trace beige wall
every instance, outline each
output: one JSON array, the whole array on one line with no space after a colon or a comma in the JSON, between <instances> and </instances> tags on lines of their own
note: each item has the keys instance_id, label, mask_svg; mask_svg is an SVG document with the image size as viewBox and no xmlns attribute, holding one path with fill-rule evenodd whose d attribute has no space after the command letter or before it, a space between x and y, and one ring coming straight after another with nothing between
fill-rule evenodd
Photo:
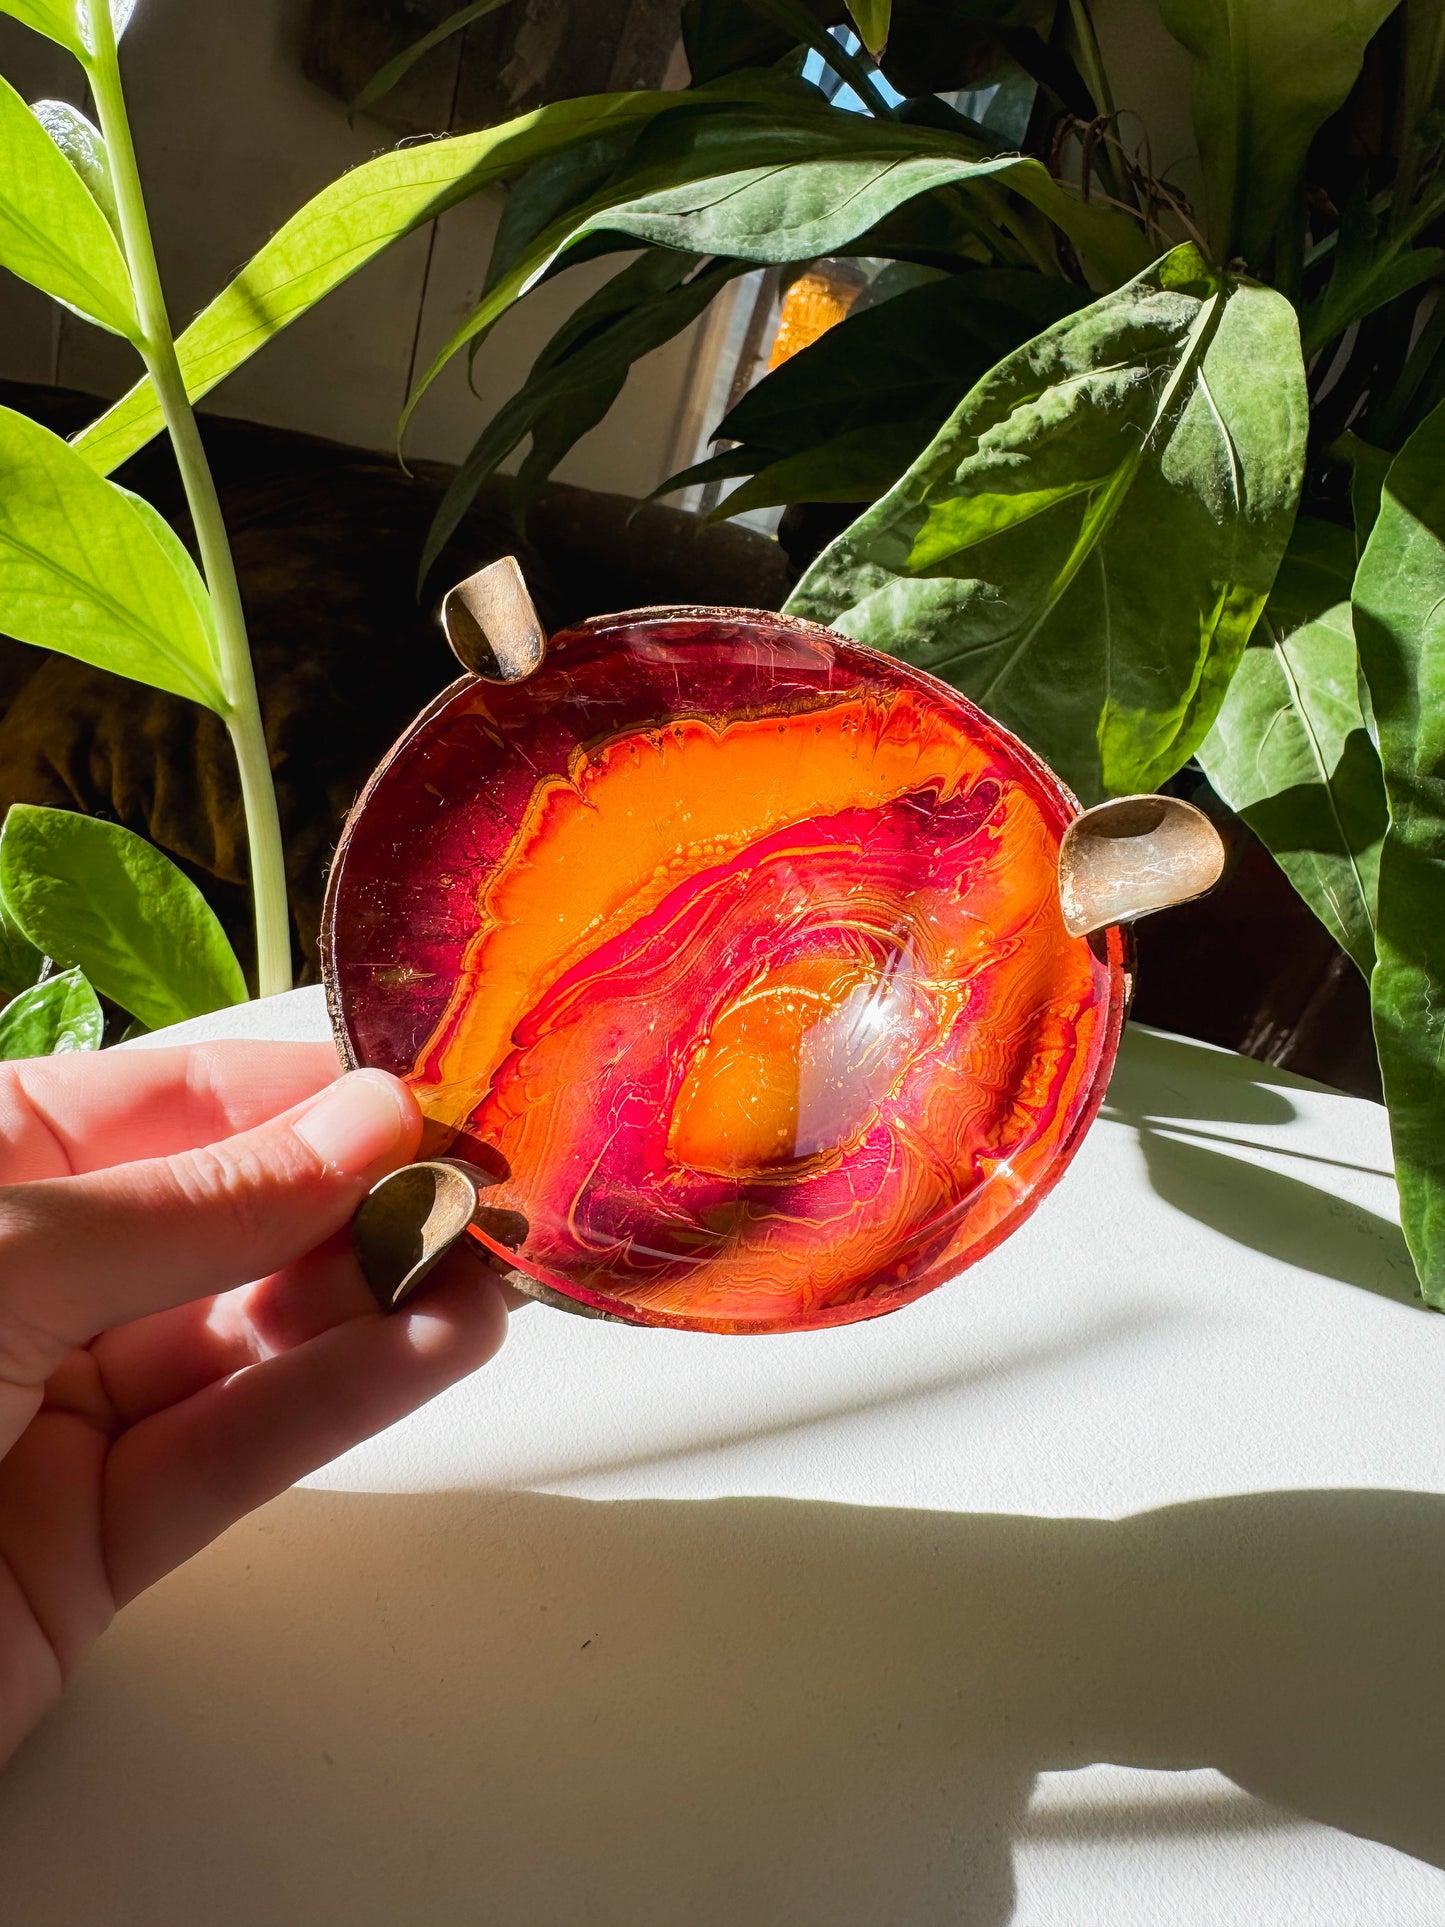
<instances>
[{"instance_id":1,"label":"beige wall","mask_svg":"<svg viewBox=\"0 0 1445 1927\"><path fill-rule=\"evenodd\" d=\"M294 209L340 173L392 144L388 131L364 118L349 127L343 106L300 77L298 55L307 0L140 0L123 51L135 131L168 298L178 324L195 313ZM382 449L391 446L415 344L425 359L463 318L478 295L502 201L498 191L459 208L441 222L428 273L428 232L418 233L392 248L241 369L205 405L218 411ZM477 397L468 391L464 356L423 403L408 441L411 453L460 460L494 408L512 393L552 329L617 266L616 261L578 269L533 295L497 329L476 363ZM645 494L668 472L693 349L688 336L640 362L612 416L575 449L558 474L587 485ZM0 377L57 382L108 396L119 394L134 377L135 357L126 344L91 327L0 272ZM0 19L0 71L27 97L84 98L78 68L58 50L8 19Z\"/></svg>"}]
</instances>

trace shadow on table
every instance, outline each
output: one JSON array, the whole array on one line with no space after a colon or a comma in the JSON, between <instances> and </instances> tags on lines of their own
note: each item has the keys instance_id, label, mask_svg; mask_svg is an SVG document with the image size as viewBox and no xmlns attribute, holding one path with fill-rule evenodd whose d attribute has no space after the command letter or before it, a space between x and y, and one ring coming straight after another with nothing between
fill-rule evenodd
<instances>
[{"instance_id":1,"label":"shadow on table","mask_svg":"<svg viewBox=\"0 0 1445 1927\"><path fill-rule=\"evenodd\" d=\"M1287 1161L1293 1148L1257 1138L1258 1127L1287 1124L1297 1115L1290 1091L1319 1089L1306 1080L1237 1055L1132 1026L1125 1037L1103 1115L1136 1131L1152 1187L1167 1203L1238 1242L1292 1265L1423 1309L1412 1263L1399 1224L1338 1192L1340 1171L1392 1175L1373 1164L1349 1165L1320 1156L1300 1154L1298 1176L1252 1161L1259 1150Z\"/></svg>"},{"instance_id":2,"label":"shadow on table","mask_svg":"<svg viewBox=\"0 0 1445 1927\"><path fill-rule=\"evenodd\" d=\"M1211 1765L1263 1799L1440 1864L1445 1858L1445 1665L1435 1631L1445 1559L1445 1500L1395 1491L1266 1493L1183 1505L1114 1523L894 1511L791 1501L591 1502L529 1494L291 1495L213 1550L187 1581L150 1601L130 1630L123 1669L98 1661L81 1710L62 1712L22 1755L0 1795L1 1915L26 1927L145 1921L148 1927L357 1927L357 1923L516 1927L999 1927L1013 1912L1011 1846L1024 1829L1035 1774L1104 1760L1166 1769ZM1083 1840L1158 1832L1158 1814L1111 1807L1036 1820ZM1270 1825L1269 1812L1243 1802L1224 1825ZM1220 1825L1218 1793L1198 1803L1199 1831Z\"/></svg>"}]
</instances>

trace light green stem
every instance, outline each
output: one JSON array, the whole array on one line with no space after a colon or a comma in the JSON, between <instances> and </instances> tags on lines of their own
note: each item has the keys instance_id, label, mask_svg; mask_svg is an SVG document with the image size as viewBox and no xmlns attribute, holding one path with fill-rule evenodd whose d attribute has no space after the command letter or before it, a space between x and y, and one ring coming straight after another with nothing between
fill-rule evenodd
<instances>
[{"instance_id":1,"label":"light green stem","mask_svg":"<svg viewBox=\"0 0 1445 1927\"><path fill-rule=\"evenodd\" d=\"M280 823L238 583L218 498L177 356L154 251L119 72L119 64L107 0L91 6L95 51L87 67L108 152L123 242L144 339L140 349L159 398L189 506L214 613L226 723L237 759L248 840L253 894L258 994L265 996L289 989L292 981L290 925Z\"/></svg>"}]
</instances>

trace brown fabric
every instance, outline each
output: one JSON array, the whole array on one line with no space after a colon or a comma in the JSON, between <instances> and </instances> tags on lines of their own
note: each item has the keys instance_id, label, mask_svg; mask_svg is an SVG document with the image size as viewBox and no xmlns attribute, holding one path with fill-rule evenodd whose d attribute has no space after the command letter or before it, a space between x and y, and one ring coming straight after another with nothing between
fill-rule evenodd
<instances>
[{"instance_id":1,"label":"brown fabric","mask_svg":"<svg viewBox=\"0 0 1445 1927\"><path fill-rule=\"evenodd\" d=\"M588 615L654 602L687 601L777 606L788 592L786 563L774 544L735 528L711 527L678 511L559 485L544 491L519 542L500 482L479 499L434 571L427 599L418 605L414 575L428 525L452 472L440 464L420 464L410 477L387 458L280 431L212 418L204 427L246 605L283 826L292 903L304 966L311 972L327 864L346 811L380 756L434 694L460 673L434 618L441 589L502 553L518 553L543 620L551 629ZM0 637L0 813L15 801L43 803L113 818L156 841L201 883L246 959L249 944L244 835L233 759L220 721L192 704ZM177 479L165 450L153 446L118 477L147 497L184 533L189 531ZM60 391L0 385L0 399L67 434L93 417L97 403Z\"/></svg>"}]
</instances>

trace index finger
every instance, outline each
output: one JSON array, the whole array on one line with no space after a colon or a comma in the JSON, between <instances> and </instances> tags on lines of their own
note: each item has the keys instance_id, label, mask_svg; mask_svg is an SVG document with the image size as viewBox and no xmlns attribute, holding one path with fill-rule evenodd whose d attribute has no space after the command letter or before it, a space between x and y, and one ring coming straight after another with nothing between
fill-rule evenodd
<instances>
[{"instance_id":1,"label":"index finger","mask_svg":"<svg viewBox=\"0 0 1445 1927\"><path fill-rule=\"evenodd\" d=\"M341 1075L332 1045L279 1042L231 1041L156 1049L76 1053L0 1065L0 1183L16 1183L99 1170L187 1150L248 1130L298 1103Z\"/></svg>"}]
</instances>

